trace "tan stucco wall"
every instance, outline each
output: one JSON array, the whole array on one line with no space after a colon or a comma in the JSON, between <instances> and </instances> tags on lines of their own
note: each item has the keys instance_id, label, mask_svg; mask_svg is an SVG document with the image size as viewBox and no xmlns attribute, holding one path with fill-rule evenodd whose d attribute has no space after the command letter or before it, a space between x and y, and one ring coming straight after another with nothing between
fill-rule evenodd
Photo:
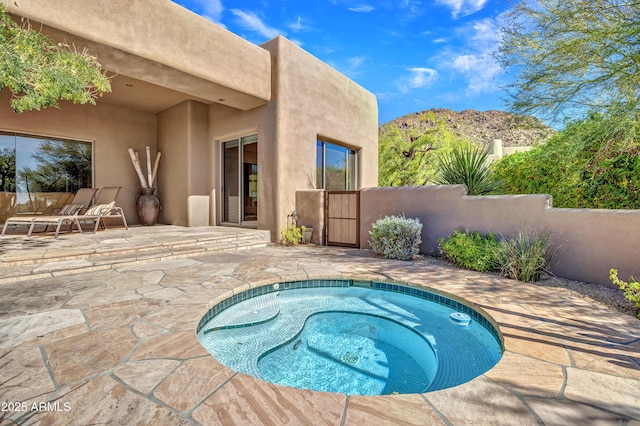
<instances>
[{"instance_id":1,"label":"tan stucco wall","mask_svg":"<svg viewBox=\"0 0 640 426\"><path fill-rule=\"evenodd\" d=\"M552 242L556 255L551 264L551 269L557 276L583 281L611 285L609 278L609 268L617 268L624 279L631 275L640 276L640 233L634 231L640 228L640 210L559 209L551 207L551 197L546 195L490 196L467 196L465 187L461 185L446 186L403 187L389 188L364 188L361 193L361 247L368 248L369 234L373 223L380 217L393 214L419 218L423 225L422 240L422 252L427 253L437 250L437 240L460 228L485 233L490 232L507 237L524 228L545 229L551 232Z\"/></svg>"},{"instance_id":2,"label":"tan stucco wall","mask_svg":"<svg viewBox=\"0 0 640 426\"><path fill-rule=\"evenodd\" d=\"M182 226L188 226L188 201L190 195L209 195L210 181L210 145L208 139L208 128L209 106L193 101L186 101L158 114L158 150L162 153L161 166L158 173L158 194L161 200L162 208L159 219L161 223L172 224Z\"/></svg>"},{"instance_id":3,"label":"tan stucco wall","mask_svg":"<svg viewBox=\"0 0 640 426\"><path fill-rule=\"evenodd\" d=\"M188 91L184 81L190 75L202 81L194 80L193 85L205 96L208 91L204 81L215 85L210 91L213 98L221 88L231 89L221 95L229 105L245 109L265 103L271 96L270 77L270 58L268 52L202 17L168 0L141 0L131 1L121 0L80 2L76 0L19 0L15 6L13 1L2 0L9 11L90 42L92 54L97 54L106 69L166 87L181 87ZM101 47L111 47L111 52Z\"/></svg>"},{"instance_id":4,"label":"tan stucco wall","mask_svg":"<svg viewBox=\"0 0 640 426\"><path fill-rule=\"evenodd\" d=\"M144 158L145 147L149 146L155 153L156 145L156 115L105 104L99 104L94 107L63 103L60 109L52 108L20 114L14 113L9 106L10 94L6 88L0 92L0 130L45 136L90 141L94 141L94 187L98 188L106 186L122 186L117 202L124 210L128 222L134 224L139 222L135 208L135 198L139 191L140 184L127 151L130 146Z\"/></svg>"},{"instance_id":5,"label":"tan stucco wall","mask_svg":"<svg viewBox=\"0 0 640 426\"><path fill-rule=\"evenodd\" d=\"M296 192L296 210L298 218L298 226L303 226L313 229L311 243L319 245L324 244L325 220L325 212L324 205L326 192L323 190L301 190Z\"/></svg>"},{"instance_id":6,"label":"tan stucco wall","mask_svg":"<svg viewBox=\"0 0 640 426\"><path fill-rule=\"evenodd\" d=\"M279 37L262 45L272 54L274 95L268 106L271 116L275 121L275 145L269 162L261 167L261 173L268 167L269 176L274 175L275 195L275 209L269 223L273 241L280 239L279 229L286 224L286 218L295 208L295 194L298 189L316 189L316 143L318 136L324 137L359 150L359 186L377 186L378 125L377 102L375 96L345 76L286 39Z\"/></svg>"}]
</instances>

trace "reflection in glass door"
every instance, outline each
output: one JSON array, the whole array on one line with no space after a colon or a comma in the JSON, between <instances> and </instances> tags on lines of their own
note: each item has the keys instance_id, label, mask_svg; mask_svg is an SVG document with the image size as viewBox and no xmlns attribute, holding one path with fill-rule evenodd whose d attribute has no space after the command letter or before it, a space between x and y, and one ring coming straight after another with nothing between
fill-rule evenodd
<instances>
[{"instance_id":1,"label":"reflection in glass door","mask_svg":"<svg viewBox=\"0 0 640 426\"><path fill-rule=\"evenodd\" d=\"M223 142L222 146L223 154L223 196L222 205L223 209L222 220L225 223L247 226L257 226L258 194L257 134L239 139Z\"/></svg>"},{"instance_id":2,"label":"reflection in glass door","mask_svg":"<svg viewBox=\"0 0 640 426\"><path fill-rule=\"evenodd\" d=\"M239 140L223 142L223 222L240 224L239 209L239 186L238 182L239 172Z\"/></svg>"}]
</instances>

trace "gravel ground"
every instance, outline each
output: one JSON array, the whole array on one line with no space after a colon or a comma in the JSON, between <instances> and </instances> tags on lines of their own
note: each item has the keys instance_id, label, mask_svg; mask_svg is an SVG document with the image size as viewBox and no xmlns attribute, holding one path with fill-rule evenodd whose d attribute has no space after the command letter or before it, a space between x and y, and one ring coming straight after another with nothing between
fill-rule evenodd
<instances>
[{"instance_id":1,"label":"gravel ground","mask_svg":"<svg viewBox=\"0 0 640 426\"><path fill-rule=\"evenodd\" d=\"M586 300L606 306L610 309L636 317L640 314L640 308L636 308L631 301L626 299L622 290L604 285L598 284L575 281L544 274L541 280L532 284L540 286L550 287L554 288L558 291L568 293ZM436 257L420 255L413 259L417 262L423 262L451 268L457 267ZM353 255L366 256L370 257L375 256L371 250L354 250Z\"/></svg>"}]
</instances>

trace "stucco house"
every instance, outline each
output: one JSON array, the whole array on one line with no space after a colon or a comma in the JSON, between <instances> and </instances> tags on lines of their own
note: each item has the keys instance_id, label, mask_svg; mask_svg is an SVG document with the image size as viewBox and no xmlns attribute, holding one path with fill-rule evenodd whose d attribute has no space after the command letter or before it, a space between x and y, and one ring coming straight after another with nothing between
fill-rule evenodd
<instances>
[{"instance_id":1,"label":"stucco house","mask_svg":"<svg viewBox=\"0 0 640 426\"><path fill-rule=\"evenodd\" d=\"M36 29L82 48L86 47L112 76L112 92L99 99L96 106L63 103L60 108L14 114L9 105L10 94L6 89L0 92L0 148L15 149L16 165L14 188L0 188L4 191L29 192L29 187L20 183L21 168L38 166L29 150L44 140L77 143L89 154L89 170L83 184L95 187L122 186L118 201L130 223L136 223L135 200L140 184L127 152L129 146L143 154L146 146L162 153L156 190L162 204L159 223L187 226L220 225L256 227L271 230L272 240L276 241L289 213L295 208L295 190L316 189L355 189L377 185L377 104L375 96L287 39L279 37L257 46L168 0L114 0L107 2L80 2L73 0L19 0L15 3L2 0L11 14L28 18Z\"/></svg>"}]
</instances>

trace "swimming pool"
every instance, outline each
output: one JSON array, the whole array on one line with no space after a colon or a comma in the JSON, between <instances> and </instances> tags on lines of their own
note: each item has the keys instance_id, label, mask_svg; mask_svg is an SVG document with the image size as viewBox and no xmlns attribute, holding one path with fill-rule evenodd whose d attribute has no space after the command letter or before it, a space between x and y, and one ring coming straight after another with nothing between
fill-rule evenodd
<instances>
[{"instance_id":1,"label":"swimming pool","mask_svg":"<svg viewBox=\"0 0 640 426\"><path fill-rule=\"evenodd\" d=\"M197 329L200 342L219 361L233 370L281 385L353 395L373 395L419 393L442 389L464 383L485 372L498 362L502 354L501 338L498 331L489 319L467 305L438 293L396 283L349 280L309 280L281 283L252 289L234 296L213 307L200 322Z\"/></svg>"}]
</instances>

